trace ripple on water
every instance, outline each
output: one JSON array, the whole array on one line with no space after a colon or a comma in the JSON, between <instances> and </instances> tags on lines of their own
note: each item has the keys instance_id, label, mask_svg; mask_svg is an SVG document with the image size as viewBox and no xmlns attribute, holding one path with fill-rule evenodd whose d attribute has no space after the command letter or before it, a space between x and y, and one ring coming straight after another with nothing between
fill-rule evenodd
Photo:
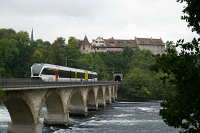
<instances>
[{"instance_id":1,"label":"ripple on water","mask_svg":"<svg viewBox=\"0 0 200 133\"><path fill-rule=\"evenodd\" d=\"M117 115L113 115L113 117L121 118L122 117L130 117L134 115L132 114L121 114Z\"/></svg>"},{"instance_id":2,"label":"ripple on water","mask_svg":"<svg viewBox=\"0 0 200 133\"><path fill-rule=\"evenodd\" d=\"M139 125L143 124L154 123L163 123L163 121L161 120L138 120L134 119L130 120L124 119L115 119L111 120L91 120L83 123L80 125L84 125L87 126L85 125L96 126L109 125L113 124L111 125L127 126L136 125L140 124Z\"/></svg>"},{"instance_id":3,"label":"ripple on water","mask_svg":"<svg viewBox=\"0 0 200 133\"><path fill-rule=\"evenodd\" d=\"M9 113L5 106L0 106L0 123L7 123L11 121Z\"/></svg>"},{"instance_id":4,"label":"ripple on water","mask_svg":"<svg viewBox=\"0 0 200 133\"><path fill-rule=\"evenodd\" d=\"M159 109L158 108L150 107L137 107L137 109L148 112L154 112L158 113L159 111Z\"/></svg>"},{"instance_id":5,"label":"ripple on water","mask_svg":"<svg viewBox=\"0 0 200 133\"><path fill-rule=\"evenodd\" d=\"M113 108L105 108L104 110L95 112L95 115L89 118L83 119L71 119L74 123L74 125L66 129L62 129L54 127L46 128L43 131L43 133L98 133L132 133L134 130L134 133L178 133L178 131L172 128L167 127L159 116L158 112L160 108L160 104L151 102L150 103L134 102L129 103L129 102L124 103L120 102L121 103L116 103L111 106ZM2 129L6 130L7 126L6 124L1 124L1 120L3 122L10 122L10 117L8 112L6 108L2 106L0 106L0 133L5 133L7 132L2 132ZM47 110L43 109L42 110L41 118L43 118L46 111Z\"/></svg>"}]
</instances>

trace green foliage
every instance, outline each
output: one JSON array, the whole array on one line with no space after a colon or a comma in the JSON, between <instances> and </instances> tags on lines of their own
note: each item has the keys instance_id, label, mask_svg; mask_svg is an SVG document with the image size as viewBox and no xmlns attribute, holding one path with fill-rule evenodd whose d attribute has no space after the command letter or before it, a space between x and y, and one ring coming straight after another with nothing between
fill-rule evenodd
<instances>
[{"instance_id":1,"label":"green foliage","mask_svg":"<svg viewBox=\"0 0 200 133\"><path fill-rule=\"evenodd\" d=\"M72 67L77 67L77 69L80 65L75 63L77 62L77 61L81 55L79 48L79 40L74 37L70 37L68 40L68 44L65 49L65 54L67 62L67 66Z\"/></svg>"},{"instance_id":2,"label":"green foliage","mask_svg":"<svg viewBox=\"0 0 200 133\"><path fill-rule=\"evenodd\" d=\"M12 29L0 29L0 39L13 39L16 34L16 32Z\"/></svg>"},{"instance_id":3,"label":"green foliage","mask_svg":"<svg viewBox=\"0 0 200 133\"><path fill-rule=\"evenodd\" d=\"M32 53L31 60L31 64L36 63L44 62L42 63L44 63L48 61L49 54L50 50L49 50L51 46L50 42L46 41L41 40L43 39L39 39L34 42L32 42L31 47L30 45L32 51L30 52Z\"/></svg>"},{"instance_id":4,"label":"green foliage","mask_svg":"<svg viewBox=\"0 0 200 133\"><path fill-rule=\"evenodd\" d=\"M49 54L48 58L48 62L51 64L54 64L64 66L65 64L65 40L62 38L57 38L57 40L55 40L51 46L50 45L48 56Z\"/></svg>"},{"instance_id":5,"label":"green foliage","mask_svg":"<svg viewBox=\"0 0 200 133\"><path fill-rule=\"evenodd\" d=\"M71 47L75 48L79 48L79 40L74 37L69 37L68 41L68 45Z\"/></svg>"},{"instance_id":6,"label":"green foliage","mask_svg":"<svg viewBox=\"0 0 200 133\"><path fill-rule=\"evenodd\" d=\"M200 110L199 106L200 98L199 99L200 92L199 88L200 76L199 72L200 72L199 62L200 56L199 49L197 45L195 44L199 44L200 40L200 39L198 40L194 39L192 43L184 43L183 41L179 41L176 46L180 46L182 49L181 53L174 52L174 50L168 50L167 54L162 55L157 58L157 67L159 71L162 71L168 75L166 78L170 81L171 87L172 89L173 87L173 95L168 95L165 99L162 104L163 109L161 111L161 115L166 123L171 126L184 129L183 133L195 133L199 131L200 131L200 127L198 125L200 122Z\"/></svg>"},{"instance_id":7,"label":"green foliage","mask_svg":"<svg viewBox=\"0 0 200 133\"><path fill-rule=\"evenodd\" d=\"M135 100L148 98L151 94L150 90L148 89L150 89L148 85L150 79L151 79L150 75L146 74L142 69L138 68L133 68L133 69L125 78L123 82L123 88L127 89L126 94L127 92L126 96L129 97L130 100Z\"/></svg>"},{"instance_id":8,"label":"green foliage","mask_svg":"<svg viewBox=\"0 0 200 133\"><path fill-rule=\"evenodd\" d=\"M200 12L199 14L200 10L200 1L198 0L177 0L178 2L186 4L186 6L184 6L183 13L185 13L183 17L182 15L182 19L186 20L187 23L188 21L188 26L191 27L192 27L192 31L196 31L199 35L200 33Z\"/></svg>"},{"instance_id":9,"label":"green foliage","mask_svg":"<svg viewBox=\"0 0 200 133\"><path fill-rule=\"evenodd\" d=\"M152 66L155 62L154 56L150 51L144 50L138 50L134 56L132 56L130 60L132 61L129 63L129 69L131 69L133 67L137 67L143 69L149 69L151 65Z\"/></svg>"},{"instance_id":10,"label":"green foliage","mask_svg":"<svg viewBox=\"0 0 200 133\"><path fill-rule=\"evenodd\" d=\"M181 50L179 54L174 47L169 46L167 49L166 54L161 55L156 58L156 64L154 68L158 68L156 70L164 73L165 74L162 78L163 82L168 83L168 87L166 84L165 87L171 92L167 94L161 105L163 107L160 112L160 114L166 123L170 126L182 129L181 133L199 133L200 129L200 105L199 107L200 99L200 90L199 86L200 80L200 50L199 46L200 42L200 38L195 40L195 38L190 42L185 43L184 40L179 40L176 45ZM200 14L199 16L200 8L200 2L197 0L177 0L182 3L185 2L186 4L183 11L186 14L182 18L188 22L188 26L191 26L193 31L200 33Z\"/></svg>"},{"instance_id":11,"label":"green foliage","mask_svg":"<svg viewBox=\"0 0 200 133\"><path fill-rule=\"evenodd\" d=\"M92 54L92 53L90 54L83 54L76 62L77 68L85 69L87 70L96 71L99 75L99 80L108 80L109 77L108 73L104 70L102 69L105 68L105 64L101 57L97 54Z\"/></svg>"},{"instance_id":12,"label":"green foliage","mask_svg":"<svg viewBox=\"0 0 200 133\"><path fill-rule=\"evenodd\" d=\"M0 76L7 77L11 77L12 75L10 74L14 71L13 70L12 68L16 65L14 64L16 57L17 56L19 55L19 51L17 47L17 41L13 39L0 39Z\"/></svg>"},{"instance_id":13,"label":"green foliage","mask_svg":"<svg viewBox=\"0 0 200 133\"><path fill-rule=\"evenodd\" d=\"M0 91L0 101L2 97L6 96L6 92L2 91Z\"/></svg>"},{"instance_id":14,"label":"green foliage","mask_svg":"<svg viewBox=\"0 0 200 133\"><path fill-rule=\"evenodd\" d=\"M157 99L161 99L164 95L165 91L163 87L163 82L158 78L160 77L164 74L159 72L158 73L152 72L152 65L154 65L155 61L155 57L150 51L142 50L137 50L133 52L135 52L129 60L128 66L129 70L128 74L127 74L122 82L122 86L121 93L130 100L136 101L141 100Z\"/></svg>"}]
</instances>

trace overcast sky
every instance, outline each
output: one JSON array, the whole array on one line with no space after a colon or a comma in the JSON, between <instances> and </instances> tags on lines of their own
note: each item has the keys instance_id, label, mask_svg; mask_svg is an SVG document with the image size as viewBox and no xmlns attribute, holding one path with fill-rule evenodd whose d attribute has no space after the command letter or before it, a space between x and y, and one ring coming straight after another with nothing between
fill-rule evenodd
<instances>
[{"instance_id":1,"label":"overcast sky","mask_svg":"<svg viewBox=\"0 0 200 133\"><path fill-rule=\"evenodd\" d=\"M22 30L30 33L33 27L35 40L39 38L53 42L52 41L61 36L67 38L70 36L74 36L82 40L86 34L90 40L94 39L100 36L107 38L113 37L119 39L133 39L136 37L146 37L161 38L165 41L169 40L176 41L177 39L184 38L189 41L195 36L187 26L186 22L180 19L182 12L183 5L175 1L177 0L1 0L0 9L0 28L12 28L18 31Z\"/></svg>"}]
</instances>

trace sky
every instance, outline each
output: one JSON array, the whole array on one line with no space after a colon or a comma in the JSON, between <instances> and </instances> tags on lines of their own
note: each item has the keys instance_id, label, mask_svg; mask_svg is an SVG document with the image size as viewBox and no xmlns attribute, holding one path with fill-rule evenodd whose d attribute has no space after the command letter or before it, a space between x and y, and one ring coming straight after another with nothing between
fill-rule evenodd
<instances>
[{"instance_id":1,"label":"sky","mask_svg":"<svg viewBox=\"0 0 200 133\"><path fill-rule=\"evenodd\" d=\"M17 31L26 31L30 33L33 27L35 40L40 38L52 42L58 37L63 37L67 39L68 37L73 36L79 39L83 39L86 34L89 40L95 39L99 36L106 38L109 38L113 37L117 39L134 39L135 37L160 38L165 42L169 40L176 42L176 40L184 38L185 40L189 41L197 35L191 32L191 29L187 27L187 23L183 20L181 20L183 5L175 1L177 0L1 0L0 9L0 28L11 28Z\"/></svg>"}]
</instances>

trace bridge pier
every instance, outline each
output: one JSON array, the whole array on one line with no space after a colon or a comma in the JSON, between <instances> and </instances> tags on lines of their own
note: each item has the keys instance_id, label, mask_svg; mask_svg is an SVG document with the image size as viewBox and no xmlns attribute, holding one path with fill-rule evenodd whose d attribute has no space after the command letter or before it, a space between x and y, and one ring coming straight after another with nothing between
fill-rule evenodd
<instances>
[{"instance_id":1,"label":"bridge pier","mask_svg":"<svg viewBox=\"0 0 200 133\"><path fill-rule=\"evenodd\" d=\"M115 98L116 100L115 95L115 86L113 84L112 89L111 94L112 92L111 96L112 94L111 98L112 96L112 102L115 102Z\"/></svg>"},{"instance_id":2,"label":"bridge pier","mask_svg":"<svg viewBox=\"0 0 200 133\"><path fill-rule=\"evenodd\" d=\"M69 111L70 109L70 115L75 116L87 116L88 114L88 110L86 106L70 106L69 109L70 107Z\"/></svg>"},{"instance_id":3,"label":"bridge pier","mask_svg":"<svg viewBox=\"0 0 200 133\"><path fill-rule=\"evenodd\" d=\"M98 108L104 108L106 105L105 99L98 99Z\"/></svg>"},{"instance_id":4,"label":"bridge pier","mask_svg":"<svg viewBox=\"0 0 200 133\"><path fill-rule=\"evenodd\" d=\"M27 90L29 91L15 91L8 93L7 97L4 100L4 104L8 110L12 121L9 125L8 128L8 133L42 133L42 129L43 125L40 123L39 118L39 112L42 99L46 91L41 91L37 90L33 91L31 90Z\"/></svg>"},{"instance_id":5,"label":"bridge pier","mask_svg":"<svg viewBox=\"0 0 200 133\"><path fill-rule=\"evenodd\" d=\"M69 100L68 106L70 115L77 116L75 115L80 116L86 116L88 115L87 100L87 88L79 88L77 89L72 89L71 94Z\"/></svg>"},{"instance_id":6,"label":"bridge pier","mask_svg":"<svg viewBox=\"0 0 200 133\"><path fill-rule=\"evenodd\" d=\"M114 88L115 88L114 91L115 89L114 93L115 91L114 96L116 100L117 98L118 86L119 85L115 85Z\"/></svg>"},{"instance_id":7,"label":"bridge pier","mask_svg":"<svg viewBox=\"0 0 200 133\"><path fill-rule=\"evenodd\" d=\"M91 89L89 89L87 96L87 106L89 111L98 110L98 104L97 99L98 87L91 87Z\"/></svg>"},{"instance_id":8,"label":"bridge pier","mask_svg":"<svg viewBox=\"0 0 200 133\"><path fill-rule=\"evenodd\" d=\"M88 110L91 111L99 110L98 109L98 104L88 104L87 107L88 105Z\"/></svg>"},{"instance_id":9,"label":"bridge pier","mask_svg":"<svg viewBox=\"0 0 200 133\"><path fill-rule=\"evenodd\" d=\"M111 95L112 90L112 86L110 86L106 87L105 95L106 103L107 104L111 104L112 102L112 93Z\"/></svg>"},{"instance_id":10,"label":"bridge pier","mask_svg":"<svg viewBox=\"0 0 200 133\"><path fill-rule=\"evenodd\" d=\"M65 102L62 102L65 100L62 94L66 93L64 89L60 89L55 91L54 88L52 91L50 88L46 95L44 100L46 104L47 110L46 114L45 112L44 120L44 124L47 125L61 125L65 126L69 124L69 113L64 106L66 105Z\"/></svg>"},{"instance_id":11,"label":"bridge pier","mask_svg":"<svg viewBox=\"0 0 200 133\"><path fill-rule=\"evenodd\" d=\"M25 125L27 124L9 124L8 129L8 133L42 133L42 129L43 125L39 123L40 124Z\"/></svg>"},{"instance_id":12,"label":"bridge pier","mask_svg":"<svg viewBox=\"0 0 200 133\"><path fill-rule=\"evenodd\" d=\"M98 107L103 108L106 106L105 93L105 87L103 86L99 86L97 97L97 99Z\"/></svg>"},{"instance_id":13,"label":"bridge pier","mask_svg":"<svg viewBox=\"0 0 200 133\"><path fill-rule=\"evenodd\" d=\"M44 124L47 125L61 125L65 126L69 125L69 114L58 114L46 113L44 119Z\"/></svg>"}]
</instances>

